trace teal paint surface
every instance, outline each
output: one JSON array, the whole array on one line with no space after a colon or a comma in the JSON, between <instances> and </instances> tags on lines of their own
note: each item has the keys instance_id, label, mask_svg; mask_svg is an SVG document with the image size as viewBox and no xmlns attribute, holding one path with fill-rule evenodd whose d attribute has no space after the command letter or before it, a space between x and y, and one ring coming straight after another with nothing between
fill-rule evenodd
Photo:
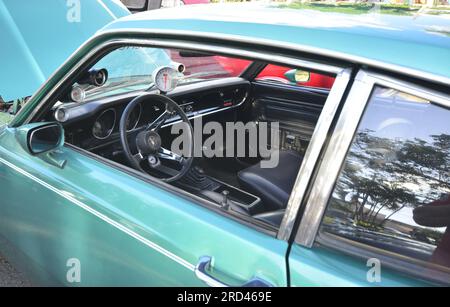
<instances>
[{"instance_id":1,"label":"teal paint surface","mask_svg":"<svg viewBox=\"0 0 450 307\"><path fill-rule=\"evenodd\" d=\"M287 285L285 258L287 243L261 233L181 197L112 168L65 147L53 158L68 161L63 169L53 166L38 156L31 156L19 144L15 135L16 130L8 128L0 132L0 235L12 245L8 259L25 259L16 264L20 268L26 268L27 262L34 264L28 273L38 283L70 285L124 285L169 286L182 285L199 286L203 285L195 276L193 271L143 243L117 227L119 225L174 254L193 267L201 256L208 255L214 257L214 274L223 280L238 285L256 275L264 278L279 286ZM81 261L81 283L70 284L66 279L68 268L65 263L73 257ZM45 186L42 182L77 202L71 201ZM109 219L104 221L98 214ZM85 204L87 208L83 208L78 204Z\"/></svg>"},{"instance_id":2,"label":"teal paint surface","mask_svg":"<svg viewBox=\"0 0 450 307\"><path fill-rule=\"evenodd\" d=\"M308 286L318 286L322 287L335 286L348 286L352 287L369 286L389 286L393 287L404 286L432 286L429 283L406 276L387 268L381 267L380 274L381 272L381 282L369 282L367 278L367 273L373 266L367 266L366 261L353 257L344 255L343 253L322 248L316 246L310 249L294 244L291 249L289 257L289 262L291 281L291 286L301 287Z\"/></svg>"},{"instance_id":3,"label":"teal paint surface","mask_svg":"<svg viewBox=\"0 0 450 307\"><path fill-rule=\"evenodd\" d=\"M368 13L359 15L313 10L281 8L265 5L227 5L215 4L203 6L195 6L152 11L123 18L105 27L104 30L121 29L166 29L183 31L202 32L218 37L230 35L253 39L264 39L282 43L303 45L309 48L318 48L397 65L450 78L450 32L448 15L438 16L422 14L404 16Z\"/></svg>"},{"instance_id":4,"label":"teal paint surface","mask_svg":"<svg viewBox=\"0 0 450 307\"><path fill-rule=\"evenodd\" d=\"M1 43L0 54L0 94L4 101L10 101L32 95L41 85L81 44L93 35L97 30L116 19L130 14L127 9L118 2L110 0L95 1L85 0L80 0L79 21L68 18L74 8L67 0L44 0L34 1L0 0L0 39Z\"/></svg>"},{"instance_id":5,"label":"teal paint surface","mask_svg":"<svg viewBox=\"0 0 450 307\"><path fill-rule=\"evenodd\" d=\"M14 127L0 131L0 158L11 166L0 161L0 192L2 196L0 210L0 234L13 246L9 256L20 264L33 263L31 270L36 279L45 283L72 285L66 281L67 259L76 258L81 261L82 269L81 285L202 285L191 270L201 255L215 256L214 273L231 283L248 280L256 274L278 285L286 285L285 258L287 243L268 236L213 212L156 186L144 182L82 155L68 148L63 148L57 157L68 161L66 167L61 169L50 165L41 158L30 156L17 142ZM110 25L106 29L142 28L183 30L209 32L219 36L223 34L261 38L328 49L380 60L449 77L449 38L429 30L445 26L440 18L419 16L415 19L426 23L413 26L410 17L390 16L365 24L342 14L326 13L325 17L339 20L332 26L315 27L295 25L301 21L307 25L309 12L287 12L292 18L281 15L284 10L278 9L251 12L243 10L249 18L239 17L242 12L234 9L234 14L227 15L226 11L201 7L186 11L191 13L174 18L173 11L166 10L136 15ZM289 259L291 284L295 286L370 285L365 278L368 269L362 261L334 252L293 246ZM118 34L101 37L76 54L14 119L16 126L32 110L42 97L76 61L95 45ZM173 253L188 263L187 268L114 226L111 221ZM381 285L423 285L422 283L387 270L383 275ZM35 180L30 179L30 175L70 197L70 201ZM90 212L88 208L109 219L109 223ZM88 207L83 208L74 204L73 199ZM345 24L347 17L353 23ZM225 275L232 275L228 281ZM274 18L264 18L268 14Z\"/></svg>"}]
</instances>

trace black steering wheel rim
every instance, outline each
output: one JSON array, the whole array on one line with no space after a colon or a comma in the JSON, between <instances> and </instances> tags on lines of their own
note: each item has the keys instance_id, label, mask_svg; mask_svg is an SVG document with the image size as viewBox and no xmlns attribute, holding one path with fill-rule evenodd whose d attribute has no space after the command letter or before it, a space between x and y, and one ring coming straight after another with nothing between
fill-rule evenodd
<instances>
[{"instance_id":1,"label":"black steering wheel rim","mask_svg":"<svg viewBox=\"0 0 450 307\"><path fill-rule=\"evenodd\" d=\"M155 103L159 102L166 106L166 110L162 113L169 111L168 110L176 112L188 127L189 149L190 156L183 158L182 168L176 175L166 178L157 178L166 182L172 182L180 179L187 173L191 166L194 156L193 128L188 118L184 112L175 101L164 95L148 93L145 93L133 99L127 106L121 116L119 129L121 144L123 148L125 156L134 168L148 174L153 177L153 176L143 169L140 163L132 153L130 147L128 140L127 122L131 113L138 104L147 102L147 103L151 102ZM165 121L164 119L160 124L161 127Z\"/></svg>"}]
</instances>

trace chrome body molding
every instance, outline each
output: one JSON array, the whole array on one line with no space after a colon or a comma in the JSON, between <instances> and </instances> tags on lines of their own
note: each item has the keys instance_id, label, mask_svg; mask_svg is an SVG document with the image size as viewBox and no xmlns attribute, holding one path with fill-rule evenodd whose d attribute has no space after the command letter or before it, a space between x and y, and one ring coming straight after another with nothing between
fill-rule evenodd
<instances>
[{"instance_id":1,"label":"chrome body molding","mask_svg":"<svg viewBox=\"0 0 450 307\"><path fill-rule=\"evenodd\" d=\"M305 208L295 239L296 243L308 247L312 247L314 243L324 214L346 156L364 111L367 105L374 86L378 85L391 88L426 99L435 104L442 105L446 107L450 107L450 95L439 92L418 86L412 83L406 82L368 71L361 70L356 77L348 97L342 110L321 163L318 167L317 173L314 181L312 182L308 199Z\"/></svg>"},{"instance_id":2,"label":"chrome body molding","mask_svg":"<svg viewBox=\"0 0 450 307\"><path fill-rule=\"evenodd\" d=\"M351 77L351 69L346 69L338 74L320 115L307 149L295 183L287 205L286 212L284 216L278 232L277 237L282 240L288 240L293 230L295 221L297 217L299 208L304 200L308 187L313 175L314 169L324 145L333 120L335 116Z\"/></svg>"},{"instance_id":3,"label":"chrome body molding","mask_svg":"<svg viewBox=\"0 0 450 307\"><path fill-rule=\"evenodd\" d=\"M20 168L0 157L0 163L4 164L18 173L30 179L75 205L86 211L133 238L163 255L171 259L186 268L194 272L195 266L182 258L165 249L159 245L151 241L130 229L120 223L97 211L91 207L75 198L70 193L66 193L38 178L26 171Z\"/></svg>"}]
</instances>

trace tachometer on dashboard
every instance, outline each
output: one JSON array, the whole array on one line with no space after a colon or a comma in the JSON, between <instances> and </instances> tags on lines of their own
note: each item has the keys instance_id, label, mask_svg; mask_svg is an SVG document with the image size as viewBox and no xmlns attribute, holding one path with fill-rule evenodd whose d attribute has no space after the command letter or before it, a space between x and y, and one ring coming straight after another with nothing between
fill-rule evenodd
<instances>
[{"instance_id":1,"label":"tachometer on dashboard","mask_svg":"<svg viewBox=\"0 0 450 307\"><path fill-rule=\"evenodd\" d=\"M104 139L110 136L114 128L116 120L116 113L114 109L108 109L103 112L95 121L92 129L92 133L95 138L100 139Z\"/></svg>"},{"instance_id":2,"label":"tachometer on dashboard","mask_svg":"<svg viewBox=\"0 0 450 307\"><path fill-rule=\"evenodd\" d=\"M178 71L173 68L169 67L161 67L157 69L156 69L154 73L153 74L153 78L155 86L161 91L163 92L167 92L171 91L176 88L176 87L178 83Z\"/></svg>"}]
</instances>

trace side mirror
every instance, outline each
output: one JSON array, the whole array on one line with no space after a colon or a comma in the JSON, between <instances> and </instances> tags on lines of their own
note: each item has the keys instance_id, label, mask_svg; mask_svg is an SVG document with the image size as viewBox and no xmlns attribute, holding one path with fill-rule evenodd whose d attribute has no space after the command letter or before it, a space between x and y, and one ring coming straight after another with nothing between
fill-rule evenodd
<instances>
[{"instance_id":1,"label":"side mirror","mask_svg":"<svg viewBox=\"0 0 450 307\"><path fill-rule=\"evenodd\" d=\"M310 72L296 69L292 69L292 70L287 71L284 75L290 82L295 84L297 83L301 83L308 82L310 79Z\"/></svg>"},{"instance_id":2,"label":"side mirror","mask_svg":"<svg viewBox=\"0 0 450 307\"><path fill-rule=\"evenodd\" d=\"M162 0L121 0L124 5L133 13L146 11L149 10L158 9L162 7Z\"/></svg>"},{"instance_id":3,"label":"side mirror","mask_svg":"<svg viewBox=\"0 0 450 307\"><path fill-rule=\"evenodd\" d=\"M19 142L23 148L33 155L38 155L51 152L64 145L64 136L63 127L58 123L33 123L18 128L16 136Z\"/></svg>"}]
</instances>

